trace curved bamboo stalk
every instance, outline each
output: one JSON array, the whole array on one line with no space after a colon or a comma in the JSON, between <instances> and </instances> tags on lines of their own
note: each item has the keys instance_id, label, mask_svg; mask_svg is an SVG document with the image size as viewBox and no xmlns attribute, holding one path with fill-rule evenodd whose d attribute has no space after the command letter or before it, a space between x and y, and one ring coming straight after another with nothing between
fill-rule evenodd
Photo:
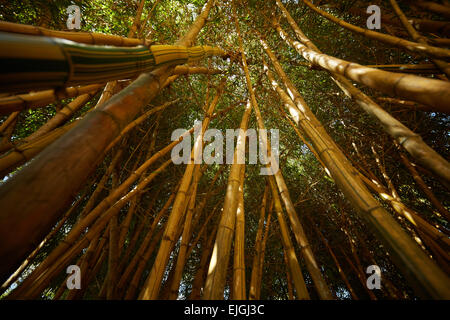
<instances>
[{"instance_id":1,"label":"curved bamboo stalk","mask_svg":"<svg viewBox=\"0 0 450 320\"><path fill-rule=\"evenodd\" d=\"M46 235L59 216L58 211L64 207L84 182L86 178L103 158L104 149L120 134L121 129L131 122L139 111L159 93L161 87L171 72L172 67L162 67L150 73L144 73L124 90L91 112L68 134L64 135L43 152L30 164L0 186L0 241L3 245L0 249L0 282L5 280L18 266L21 262ZM204 24L214 1L209 0L202 13L197 18L187 35L178 41L176 45L187 46L193 42ZM56 163L51 159L59 159Z\"/></svg>"},{"instance_id":2,"label":"curved bamboo stalk","mask_svg":"<svg viewBox=\"0 0 450 320\"><path fill-rule=\"evenodd\" d=\"M71 41L45 37L39 37L5 34L0 34L0 60L6 66L0 76L0 91L5 92L20 92L20 91L72 86L84 84L104 82L114 80L135 78L142 73L146 73L161 67L167 67L200 60L208 56L225 54L221 49L205 46L188 47L180 45L153 45L149 47L141 46L132 48L124 47L81 45ZM31 70L27 67L33 62L39 67ZM39 82L34 81L39 76Z\"/></svg>"},{"instance_id":3,"label":"curved bamboo stalk","mask_svg":"<svg viewBox=\"0 0 450 320\"><path fill-rule=\"evenodd\" d=\"M423 37L416 31L400 8L395 0L390 0L391 5L401 22L404 27L413 40L421 44L428 45L428 40L424 37ZM450 64L442 60L436 59L432 59L433 63L442 71L444 72L446 76L450 79Z\"/></svg>"},{"instance_id":4,"label":"curved bamboo stalk","mask_svg":"<svg viewBox=\"0 0 450 320\"><path fill-rule=\"evenodd\" d=\"M429 11L445 17L450 19L450 8L447 6L432 2L428 1L414 1L413 5Z\"/></svg>"},{"instance_id":5,"label":"curved bamboo stalk","mask_svg":"<svg viewBox=\"0 0 450 320\"><path fill-rule=\"evenodd\" d=\"M308 136L330 172L334 180L347 198L358 211L369 226L375 231L386 246L403 272L422 294L442 299L450 296L449 286L450 280L435 264L410 238L397 223L380 205L373 197L357 176L354 169L331 138L327 135L325 130L318 130L321 126L306 104L296 105L280 87L266 67L270 82L299 126L301 126ZM292 92L297 89L289 87ZM287 76L279 74L283 79ZM431 268L434 272L430 273Z\"/></svg>"},{"instance_id":6,"label":"curved bamboo stalk","mask_svg":"<svg viewBox=\"0 0 450 320\"><path fill-rule=\"evenodd\" d=\"M22 34L27 35L45 36L69 40L80 43L95 45L106 45L130 47L141 45L147 45L151 42L140 39L134 39L113 35L90 32L76 32L58 31L29 25L0 21L0 31L5 32Z\"/></svg>"},{"instance_id":7,"label":"curved bamboo stalk","mask_svg":"<svg viewBox=\"0 0 450 320\"><path fill-rule=\"evenodd\" d=\"M411 154L415 158L422 164L444 179L450 182L450 166L448 162L430 147L424 143L421 137L413 132L399 121L394 118L356 87L342 75L331 72L333 78L344 93L354 99L357 104L366 112L376 118L380 123L385 131L389 134ZM298 39L314 51L321 52L303 33L279 0L277 0L277 4L280 8L294 31ZM293 43L298 43L291 40L278 24L276 24L277 31L279 31L281 36L284 36L287 42L297 48ZM274 65L278 72L282 72L280 65L276 63ZM267 47L266 51L269 55L269 48Z\"/></svg>"},{"instance_id":8,"label":"curved bamboo stalk","mask_svg":"<svg viewBox=\"0 0 450 320\"><path fill-rule=\"evenodd\" d=\"M423 54L427 54L433 57L440 58L450 58L450 50L444 49L409 41L404 39L388 35L370 30L361 28L353 25L342 20L337 18L313 5L309 0L302 0L304 4L320 15L333 22L353 32L360 34L369 38L377 40L394 46L414 52Z\"/></svg>"},{"instance_id":9,"label":"curved bamboo stalk","mask_svg":"<svg viewBox=\"0 0 450 320\"><path fill-rule=\"evenodd\" d=\"M65 88L61 90L55 90L55 89L33 92L26 94L16 95L0 98L0 115L6 114L17 111L29 109L33 109L46 106L53 102L86 94L91 94L101 88L104 84L93 84L84 86Z\"/></svg>"}]
</instances>

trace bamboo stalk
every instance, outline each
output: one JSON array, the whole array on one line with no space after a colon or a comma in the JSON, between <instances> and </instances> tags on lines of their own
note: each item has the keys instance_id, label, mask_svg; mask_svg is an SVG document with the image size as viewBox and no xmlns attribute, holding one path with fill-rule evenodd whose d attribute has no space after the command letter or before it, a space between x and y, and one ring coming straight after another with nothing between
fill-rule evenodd
<instances>
[{"instance_id":1,"label":"bamboo stalk","mask_svg":"<svg viewBox=\"0 0 450 320\"><path fill-rule=\"evenodd\" d=\"M286 222L284 218L279 195L277 189L275 180L273 176L269 176L268 178L272 193L272 197L274 201L275 210L280 228L280 236L281 236L284 249L287 253L288 265L293 279L294 287L295 285L297 299L304 300L309 300L310 297L305 284L302 272L299 265L291 240L289 236L289 230Z\"/></svg>"},{"instance_id":2,"label":"bamboo stalk","mask_svg":"<svg viewBox=\"0 0 450 320\"><path fill-rule=\"evenodd\" d=\"M244 192L245 166L242 166L239 178L238 204L236 212L236 225L234 247L234 254L232 296L233 300L247 300L245 277L245 227L244 204Z\"/></svg>"},{"instance_id":3,"label":"bamboo stalk","mask_svg":"<svg viewBox=\"0 0 450 320\"><path fill-rule=\"evenodd\" d=\"M85 245L91 241L93 237L103 229L111 218L115 216L124 205L134 196L140 191L171 163L171 159L154 171L135 188L115 203L98 218L95 224L91 225L87 233L84 234L81 239L75 242L78 237L74 237L79 233L78 229L86 230L82 227L87 224L83 220L89 220L89 215L75 225L64 242L59 244L57 248L53 250L44 262L39 265L34 271L23 283L24 288L29 287L25 293L20 287L13 292L12 296L18 296L29 298L34 298L46 285L51 277L63 268L65 264L56 263L56 264L49 263L56 258L62 261L68 261L82 249ZM64 252L68 246L70 248ZM35 281L37 277L40 281ZM60 255L61 251L65 253Z\"/></svg>"},{"instance_id":4,"label":"bamboo stalk","mask_svg":"<svg viewBox=\"0 0 450 320\"><path fill-rule=\"evenodd\" d=\"M183 229L179 251L173 277L168 295L168 299L172 300L176 300L178 296L179 286L180 288L180 282L185 264L188 257L186 253L187 253L188 248L192 233L192 229L193 225L192 223L197 193L198 183L202 173L198 169L194 174L191 189L191 193L189 201Z\"/></svg>"},{"instance_id":5,"label":"bamboo stalk","mask_svg":"<svg viewBox=\"0 0 450 320\"><path fill-rule=\"evenodd\" d=\"M198 150L203 150L202 145L203 134L209 124L211 115L217 104L225 85L225 79L223 79L218 88L216 95L210 105L205 119L202 124L201 133L198 140L194 142L194 149L191 153L190 162L187 164L185 172L181 181L180 188L175 199L171 214L170 214L160 247L156 258L149 275L141 292L140 291L139 299L147 300L150 299L157 299L161 285L162 280L170 254L177 240L175 237L178 232L179 227L184 211L187 191L190 185L192 177L195 167L199 168L199 164L194 164L194 153Z\"/></svg>"},{"instance_id":6,"label":"bamboo stalk","mask_svg":"<svg viewBox=\"0 0 450 320\"><path fill-rule=\"evenodd\" d=\"M386 246L403 272L422 294L442 298L450 295L449 287L442 282L450 283L448 278L434 263L409 237L389 214L383 209L366 188L358 177L354 174L355 170L326 132L309 109L306 103L297 106L279 86L268 71L270 82L292 115L297 125L301 126L313 143L315 148L326 165L336 183L369 226L375 231ZM292 92L297 89L289 87ZM434 270L431 274L430 269Z\"/></svg>"},{"instance_id":7,"label":"bamboo stalk","mask_svg":"<svg viewBox=\"0 0 450 320\"><path fill-rule=\"evenodd\" d=\"M204 288L202 299L213 300L222 300L223 296L226 278L226 273L228 266L232 240L234 235L235 229L236 212L238 205L238 192L240 183L239 178L243 164L238 163L238 159L244 159L245 153L245 131L247 128L251 110L250 100L248 101L241 121L239 134L229 175L222 215L220 221L208 270L208 274Z\"/></svg>"},{"instance_id":8,"label":"bamboo stalk","mask_svg":"<svg viewBox=\"0 0 450 320\"><path fill-rule=\"evenodd\" d=\"M273 173L275 175L276 183L281 195L281 198L284 204L297 242L302 252L309 273L310 273L320 297L327 300L334 299L322 275L308 241L291 199L283 176L280 169ZM239 30L237 24L238 36L240 43L241 54L243 62L243 66L246 77L247 84L251 99L253 108L255 112L259 129L265 129L263 121L251 84L250 76L247 64L243 50L242 38L240 36ZM264 162L269 164L268 159L271 159L270 163L276 162L276 160L270 153L271 148L265 136L263 136L263 145L267 146L268 153L263 156L268 158Z\"/></svg>"},{"instance_id":9,"label":"bamboo stalk","mask_svg":"<svg viewBox=\"0 0 450 320\"><path fill-rule=\"evenodd\" d=\"M402 24L406 30L413 40L421 44L428 45L429 41L424 37L419 34L414 28L398 5L395 0L390 0L390 3ZM450 79L450 65L446 62L442 60L436 59L432 59L433 63Z\"/></svg>"},{"instance_id":10,"label":"bamboo stalk","mask_svg":"<svg viewBox=\"0 0 450 320\"><path fill-rule=\"evenodd\" d=\"M445 17L450 19L450 8L447 6L432 2L428 1L414 1L413 5Z\"/></svg>"},{"instance_id":11,"label":"bamboo stalk","mask_svg":"<svg viewBox=\"0 0 450 320\"><path fill-rule=\"evenodd\" d=\"M141 45L147 45L150 43L144 40L128 38L115 35L111 35L99 33L87 32L72 32L51 30L45 28L3 21L0 21L0 31L5 32L16 33L28 35L34 35L52 37L70 40L75 42L87 44L100 45L124 46L131 47Z\"/></svg>"},{"instance_id":12,"label":"bamboo stalk","mask_svg":"<svg viewBox=\"0 0 450 320\"><path fill-rule=\"evenodd\" d=\"M450 181L450 166L446 160L424 143L421 137L413 132L386 112L368 97L355 87L344 77L338 74L331 73L338 85L343 91L347 95L355 100L358 105L366 112L375 117L380 123L385 131L389 134L399 143L404 146L407 151L422 164L433 171L439 176ZM295 32L298 39L311 49L320 52L318 48L305 36L279 0L277 0L277 4L283 12L284 15ZM273 62L275 67L280 74L284 72L274 56L269 54L271 52L268 47L266 51ZM281 28L278 24L275 25L281 36L285 35L286 40L292 44L294 43ZM292 84L288 81L291 92L294 89ZM303 99L299 99L297 103L303 104Z\"/></svg>"},{"instance_id":13,"label":"bamboo stalk","mask_svg":"<svg viewBox=\"0 0 450 320\"><path fill-rule=\"evenodd\" d=\"M425 194L430 201L436 208L442 216L444 216L447 221L450 221L450 214L449 212L436 197L434 194L426 184L411 162L409 160L403 153L399 152L400 157L402 161L405 166L410 172L413 178L416 182L419 187Z\"/></svg>"},{"instance_id":14,"label":"bamboo stalk","mask_svg":"<svg viewBox=\"0 0 450 320\"><path fill-rule=\"evenodd\" d=\"M341 266L328 241L323 235L322 233L312 220L310 216L306 215L307 219L309 220L315 231L319 236L319 237L326 247L333 259L337 268L339 275L346 285L351 295L353 300L359 300L354 290L348 280Z\"/></svg>"},{"instance_id":15,"label":"bamboo stalk","mask_svg":"<svg viewBox=\"0 0 450 320\"><path fill-rule=\"evenodd\" d=\"M49 120L37 130L32 134L25 139L25 141L34 139L43 135L49 132L64 123L80 109L92 99L96 95L99 90L97 90L90 93L84 94L79 96L60 110L56 114L54 117Z\"/></svg>"},{"instance_id":16,"label":"bamboo stalk","mask_svg":"<svg viewBox=\"0 0 450 320\"><path fill-rule=\"evenodd\" d=\"M70 98L87 94L92 94L105 85L101 84L91 84L89 85L74 87L70 87L58 90L53 89L28 93L26 94L14 95L6 97L0 98L0 115L8 114L8 113L30 109L34 109L46 106L50 104L63 99Z\"/></svg>"},{"instance_id":17,"label":"bamboo stalk","mask_svg":"<svg viewBox=\"0 0 450 320\"><path fill-rule=\"evenodd\" d=\"M313 5L309 0L302 0L304 4L320 15L333 22L351 31L362 35L369 38L373 39L404 49L414 52L423 54L424 53L437 58L446 58L450 57L450 50L438 48L413 42L392 36L370 30L361 28L353 25L342 20L337 18Z\"/></svg>"},{"instance_id":18,"label":"bamboo stalk","mask_svg":"<svg viewBox=\"0 0 450 320\"><path fill-rule=\"evenodd\" d=\"M103 158L103 152L108 145L145 105L155 97L171 71L172 67L162 67L150 73L142 74L129 86L114 98L109 100L88 114L70 133L63 136L30 164L0 186L0 241L3 245L0 249L0 259L2 263L0 267L0 282L9 276L42 239L59 217L58 211L66 205L68 201L84 182L86 178ZM213 4L213 0L209 0L202 13L185 36L177 42L177 45L188 46L193 42L203 25ZM59 162L55 163L50 160L56 158ZM78 157L73 155L83 155Z\"/></svg>"},{"instance_id":19,"label":"bamboo stalk","mask_svg":"<svg viewBox=\"0 0 450 320\"><path fill-rule=\"evenodd\" d=\"M265 217L266 206L268 191L268 187L267 183L266 185L263 196L260 210L260 214L255 242L255 247L252 268L250 287L249 296L249 300L256 300L257 292L256 294L258 276L259 264L261 252L261 242L263 234L263 230ZM286 261L286 265L288 264Z\"/></svg>"},{"instance_id":20,"label":"bamboo stalk","mask_svg":"<svg viewBox=\"0 0 450 320\"><path fill-rule=\"evenodd\" d=\"M387 94L404 98L419 102L427 105L431 107L436 111L450 113L450 109L447 102L450 98L450 83L440 80L431 79L409 74L394 73L382 70L365 67L365 66L333 57L310 49L306 46L297 41L293 41L293 46L304 58L317 65L333 73L338 74L377 90Z\"/></svg>"}]
</instances>

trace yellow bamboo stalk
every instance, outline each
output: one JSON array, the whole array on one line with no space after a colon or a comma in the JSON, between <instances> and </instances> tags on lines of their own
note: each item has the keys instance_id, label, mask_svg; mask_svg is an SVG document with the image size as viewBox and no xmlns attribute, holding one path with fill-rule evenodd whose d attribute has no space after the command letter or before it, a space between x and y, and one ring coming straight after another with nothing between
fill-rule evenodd
<instances>
[{"instance_id":1,"label":"yellow bamboo stalk","mask_svg":"<svg viewBox=\"0 0 450 320\"><path fill-rule=\"evenodd\" d=\"M194 149L191 153L190 162L187 164L185 172L181 181L180 188L175 199L171 214L170 214L160 247L156 258L149 275L139 296L139 299L147 300L150 299L157 299L166 266L172 250L177 240L175 237L178 232L184 211L186 196L192 177L194 170L194 168L199 166L198 164L194 164L194 153L198 150L203 150L202 145L203 134L209 124L211 115L217 104L222 93L225 83L223 78L218 88L216 95L210 105L205 119L202 124L201 133L198 140L194 142Z\"/></svg>"},{"instance_id":2,"label":"yellow bamboo stalk","mask_svg":"<svg viewBox=\"0 0 450 320\"><path fill-rule=\"evenodd\" d=\"M87 233L84 234L81 239L75 242L74 235L71 231L65 241L56 248L22 284L26 290L17 290L12 293L12 297L17 296L29 299L34 299L47 285L50 279L58 273L66 265L61 262L68 262L100 232L106 225L111 218L118 214L121 208L134 196L138 193L172 162L171 158L154 171L135 188L126 195L116 202L97 219L95 224L91 225ZM73 229L79 229L84 223L81 221L75 225ZM54 256L61 263L49 264ZM64 252L64 248L70 248ZM57 255L63 250L63 254ZM35 277L31 277L34 273Z\"/></svg>"},{"instance_id":3,"label":"yellow bamboo stalk","mask_svg":"<svg viewBox=\"0 0 450 320\"><path fill-rule=\"evenodd\" d=\"M65 39L80 43L98 45L107 45L131 47L141 45L147 45L151 43L141 39L135 39L112 35L90 32L72 32L52 30L40 27L33 26L14 23L4 21L0 21L0 31L5 32L16 33L30 35L34 35L52 37Z\"/></svg>"},{"instance_id":4,"label":"yellow bamboo stalk","mask_svg":"<svg viewBox=\"0 0 450 320\"><path fill-rule=\"evenodd\" d=\"M390 95L408 99L422 103L434 108L435 111L450 113L450 109L447 101L450 101L450 84L446 81L431 79L409 74L395 73L377 69L370 68L356 63L350 62L309 49L309 48L296 40L293 44L294 48L306 59L315 64L333 73L341 75L362 84Z\"/></svg>"},{"instance_id":5,"label":"yellow bamboo stalk","mask_svg":"<svg viewBox=\"0 0 450 320\"><path fill-rule=\"evenodd\" d=\"M239 191L238 189L239 196L236 214L236 225L234 247L234 257L232 293L232 300L246 300L247 294L246 294L245 271L245 226L244 203L244 192L245 166L242 166L239 178Z\"/></svg>"},{"instance_id":6,"label":"yellow bamboo stalk","mask_svg":"<svg viewBox=\"0 0 450 320\"><path fill-rule=\"evenodd\" d=\"M276 183L280 192L282 200L285 206L296 240L302 251L303 256L305 260L307 268L313 280L320 297L327 300L334 299L322 275L309 244L309 242L296 212L280 169L278 170L272 174L275 174ZM259 129L265 129L264 123L256 99L251 83L250 74L248 68L247 63L243 49L243 42L240 35L238 22L236 16L235 17L236 27L239 41L244 71L248 89L257 120ZM271 159L270 163L277 161L270 153L271 148L265 136L263 136L263 144L267 146L268 154L263 156L267 158L265 163L269 163L267 159Z\"/></svg>"},{"instance_id":7,"label":"yellow bamboo stalk","mask_svg":"<svg viewBox=\"0 0 450 320\"><path fill-rule=\"evenodd\" d=\"M401 22L404 27L413 40L421 44L428 45L429 43L427 39L419 34L414 28L412 24L408 20L408 19L400 8L395 0L390 0L390 3ZM448 78L450 78L450 64L442 60L436 59L431 59L434 64L442 71L443 71Z\"/></svg>"},{"instance_id":8,"label":"yellow bamboo stalk","mask_svg":"<svg viewBox=\"0 0 450 320\"><path fill-rule=\"evenodd\" d=\"M249 295L249 300L255 300L257 295L256 291L257 289L257 285L259 265L260 258L261 252L261 242L263 234L263 230L265 217L266 206L268 191L268 185L266 184L262 200L262 203L260 211L260 215L256 237L255 242L255 247L253 260L251 277Z\"/></svg>"},{"instance_id":9,"label":"yellow bamboo stalk","mask_svg":"<svg viewBox=\"0 0 450 320\"><path fill-rule=\"evenodd\" d=\"M220 300L224 298L223 293L226 277L232 240L234 235L234 231L236 216L236 212L238 205L239 176L243 165L238 163L237 159L244 159L245 151L245 131L247 127L251 111L250 101L248 101L240 125L240 131L234 153L233 162L230 171L222 214L217 232L216 239L214 244L213 251L209 265L207 277L202 298L208 300Z\"/></svg>"},{"instance_id":10,"label":"yellow bamboo stalk","mask_svg":"<svg viewBox=\"0 0 450 320\"><path fill-rule=\"evenodd\" d=\"M3 244L0 249L0 282L8 277L45 236L58 218L60 211L81 186L86 178L103 158L103 151L128 123L132 121L139 111L159 93L161 86L169 75L173 67L161 67L150 73L144 73L123 91L94 110L77 125L72 132L60 138L42 153L38 158L0 186L0 240ZM187 46L191 45L205 22L214 1L209 0L204 9L185 36L175 43L176 45ZM51 160L56 158L60 161L56 163Z\"/></svg>"},{"instance_id":11,"label":"yellow bamboo stalk","mask_svg":"<svg viewBox=\"0 0 450 320\"><path fill-rule=\"evenodd\" d=\"M80 109L87 103L97 94L98 90L89 93L83 94L79 96L56 113L56 115L49 120L37 130L25 139L25 141L34 139L43 135L49 132L62 124L70 118L74 113Z\"/></svg>"},{"instance_id":12,"label":"yellow bamboo stalk","mask_svg":"<svg viewBox=\"0 0 450 320\"><path fill-rule=\"evenodd\" d=\"M0 115L2 115L17 111L29 109L34 109L46 106L53 102L86 94L91 94L95 92L105 85L103 84L92 84L90 85L66 88L59 90L55 90L55 89L32 92L26 94L14 95L2 98L0 98Z\"/></svg>"},{"instance_id":13,"label":"yellow bamboo stalk","mask_svg":"<svg viewBox=\"0 0 450 320\"><path fill-rule=\"evenodd\" d=\"M424 54L424 53L437 58L446 58L450 57L450 50L438 48L406 40L367 29L360 28L335 17L313 5L309 0L302 0L305 5L306 5L314 11L329 20L351 31L362 35L369 38L373 39L414 52Z\"/></svg>"},{"instance_id":14,"label":"yellow bamboo stalk","mask_svg":"<svg viewBox=\"0 0 450 320\"><path fill-rule=\"evenodd\" d=\"M191 193L186 214L182 236L176 264L172 280L170 283L170 290L168 294L168 299L173 300L177 299L182 275L186 260L188 258L187 253L188 248L192 233L193 221L193 217L195 206L197 193L198 183L202 173L201 170L197 170L194 174L191 189Z\"/></svg>"},{"instance_id":15,"label":"yellow bamboo stalk","mask_svg":"<svg viewBox=\"0 0 450 320\"><path fill-rule=\"evenodd\" d=\"M416 182L419 187L425 194L430 201L436 208L443 217L448 221L450 221L450 214L449 212L436 197L434 194L426 184L411 162L409 160L406 155L401 152L399 152L400 157L403 163L410 172L413 178Z\"/></svg>"},{"instance_id":16,"label":"yellow bamboo stalk","mask_svg":"<svg viewBox=\"0 0 450 320\"><path fill-rule=\"evenodd\" d=\"M179 183L174 191L170 196L163 207L156 216L153 221L149 231L146 237L140 246L139 250L128 265L118 284L119 291L126 287L125 286L128 280L129 276L133 270L136 263L138 263L136 270L133 275L132 279L129 284L125 295L125 299L130 299L134 298L135 292L137 289L139 281L149 258L155 247L157 242L161 237L163 233L164 227L159 230L157 235L153 236L154 233L158 225L158 224L165 215L169 208L169 207L173 202L177 193L176 192L179 187ZM153 239L146 249L147 244L143 242L148 241L153 237ZM150 237L150 239L146 238Z\"/></svg>"},{"instance_id":17,"label":"yellow bamboo stalk","mask_svg":"<svg viewBox=\"0 0 450 320\"><path fill-rule=\"evenodd\" d=\"M317 131L320 124L305 103L297 106L280 87L271 74L267 72L272 86L278 93L293 117L296 123L301 126L311 140L314 146L329 170L334 180L349 200L358 210L362 217L385 244L397 263L402 267L404 273L422 294L442 298L450 296L449 286L442 283L450 283L448 278L413 241L401 228L397 223L378 203L355 174L355 170L329 136L323 131ZM428 271L432 269L432 274Z\"/></svg>"},{"instance_id":18,"label":"yellow bamboo stalk","mask_svg":"<svg viewBox=\"0 0 450 320\"><path fill-rule=\"evenodd\" d=\"M270 187L272 192L272 196L274 201L275 210L280 228L280 236L281 236L284 249L287 253L287 258L289 265L290 272L291 274L296 292L297 299L304 300L309 300L310 297L305 284L302 272L299 265L289 234L289 230L286 222L284 218L280 199L276 185L275 179L272 175L268 177Z\"/></svg>"}]
</instances>

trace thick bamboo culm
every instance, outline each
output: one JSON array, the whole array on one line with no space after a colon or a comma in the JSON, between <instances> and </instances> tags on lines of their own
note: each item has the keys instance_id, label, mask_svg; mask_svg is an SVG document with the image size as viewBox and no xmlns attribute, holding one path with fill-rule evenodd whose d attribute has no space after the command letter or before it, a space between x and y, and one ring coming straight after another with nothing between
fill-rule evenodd
<instances>
[{"instance_id":1,"label":"thick bamboo culm","mask_svg":"<svg viewBox=\"0 0 450 320\"><path fill-rule=\"evenodd\" d=\"M208 46L189 47L178 45L153 45L149 47L141 46L131 48L123 47L81 45L74 42L60 40L55 38L26 36L7 34L0 34L0 60L5 66L0 77L1 92L17 92L29 90L44 89L105 82L105 81L134 78L145 72L149 72L159 67L168 66L173 66L200 60L208 56L225 54L221 49ZM29 67L32 63L36 66L32 72ZM36 83L37 76L41 80Z\"/></svg>"},{"instance_id":2,"label":"thick bamboo culm","mask_svg":"<svg viewBox=\"0 0 450 320\"><path fill-rule=\"evenodd\" d=\"M238 199L239 192L241 167L244 165L240 164L245 155L245 131L247 128L252 106L248 100L240 125L240 131L234 152L233 163L231 166L223 208L222 214L217 232L212 254L209 265L207 278L205 284L202 298L208 300L219 300L223 299L224 293L224 289L232 241L235 232L236 212L238 207L239 197Z\"/></svg>"},{"instance_id":3,"label":"thick bamboo culm","mask_svg":"<svg viewBox=\"0 0 450 320\"><path fill-rule=\"evenodd\" d=\"M432 64L425 63L423 64L399 64L377 65L365 65L366 67L373 68L381 69L393 72L411 73L426 74L430 73L431 74L435 74L439 73L439 70L434 66L436 65Z\"/></svg>"},{"instance_id":4,"label":"thick bamboo culm","mask_svg":"<svg viewBox=\"0 0 450 320\"><path fill-rule=\"evenodd\" d=\"M387 94L404 98L422 103L431 107L436 111L443 112L449 114L450 110L448 103L450 100L450 83L446 81L431 79L408 74L394 73L377 69L369 68L356 63L350 62L327 55L310 49L299 42L295 42L293 47L308 60L331 72L342 75L350 79Z\"/></svg>"},{"instance_id":5,"label":"thick bamboo culm","mask_svg":"<svg viewBox=\"0 0 450 320\"><path fill-rule=\"evenodd\" d=\"M58 218L58 212L76 192L84 182L86 178L103 158L103 151L117 136L123 127L133 120L139 111L159 93L162 85L170 74L173 68L165 66L157 69L150 73L141 74L132 84L111 99L99 106L86 117L68 134L64 135L38 156L38 159L0 186L0 242L4 244L0 251L0 259L3 263L0 268L0 279L5 280L20 264L49 231ZM207 4L190 29L184 37L177 41L176 45L187 46L192 44L205 22L214 1L209 0ZM50 159L56 158L60 159L56 167ZM29 181L28 176L33 175L33 182ZM82 154L82 157L73 157L74 154ZM37 223L42 228L34 228ZM49 182L42 185L43 180Z\"/></svg>"},{"instance_id":6,"label":"thick bamboo culm","mask_svg":"<svg viewBox=\"0 0 450 320\"><path fill-rule=\"evenodd\" d=\"M357 104L366 112L376 118L380 123L383 129L389 134L411 154L415 158L422 164L429 169L446 180L450 182L450 163L423 142L422 138L393 117L357 88L347 79L341 75L329 70L332 76L338 85L343 91L347 95L354 99ZM281 2L277 0L277 4L282 11L295 33L297 38L307 46L316 52L320 53L320 51L304 34L292 18ZM299 48L294 44L300 44L292 40L281 28L280 24L275 24L276 29L285 40L296 49ZM301 50L297 51L302 54Z\"/></svg>"},{"instance_id":7,"label":"thick bamboo culm","mask_svg":"<svg viewBox=\"0 0 450 320\"><path fill-rule=\"evenodd\" d=\"M434 31L427 33L401 11L395 0L390 0L390 12L382 12L383 30L391 34L389 41L400 39L397 48L365 47L371 37L334 38L343 30L329 21L304 31L312 37L322 35L338 51L340 42L358 44L345 52L347 61L323 53L297 26L321 17L302 3L205 0L204 8L183 4L181 21L186 34L174 43L180 32L170 19L160 21L171 4L160 1L135 0L126 38L92 33L58 31L0 21L0 45L0 59L15 62L5 68L25 71L9 74L11 87L0 95L0 209L0 293L5 299L104 300L247 300L273 299L320 300L450 299L450 240L447 226L450 216L445 195L450 183L450 166L445 157L445 143L440 110L448 110L448 49L433 47L436 42L445 43L446 22L422 21ZM230 149L227 129L226 154L217 145L225 136L213 135L214 142L204 147L214 128L236 128ZM368 265L382 266L382 290L372 290L368 284ZM81 290L70 290L66 269L70 264L81 267ZM341 3L329 6L310 0L302 0L320 11L339 12L346 6ZM71 81L72 74L83 74L85 65L71 61L95 61L83 82ZM52 22L49 7L43 5L39 25L60 27ZM222 35L208 19L234 19ZM409 11L398 1L407 15L434 16L413 5ZM53 82L53 73L43 62L45 58L65 76ZM67 54L63 59L45 49L53 45ZM215 47L194 46L198 35L198 44L223 45L227 53ZM360 10L354 21L364 24L366 11ZM188 127L181 136L174 137L173 127ZM360 46L366 48L375 59L361 56ZM184 165L172 166L175 156L182 156ZM200 59L218 54L224 61L209 59L204 63ZM210 164L206 157L214 148L215 164ZM442 12L443 8L418 0L423 5ZM2 42L14 49L12 54L1 49ZM364 66L348 62L355 59L364 59ZM253 165L253 150L261 162ZM157 65L153 52L162 54ZM152 46L157 41L174 45ZM200 117L193 128L187 124ZM330 25L338 29L323 33ZM85 11L83 20L93 14ZM189 50L196 57L189 61Z\"/></svg>"},{"instance_id":8,"label":"thick bamboo culm","mask_svg":"<svg viewBox=\"0 0 450 320\"><path fill-rule=\"evenodd\" d=\"M365 187L360 179L353 174L355 170L319 123L304 101L301 105L296 105L278 84L268 70L269 80L298 125L302 127L312 141L315 148L326 165L336 183L358 211L366 222L380 237L395 258L395 262L409 270L404 274L407 276L416 274L408 279L426 296L430 296L443 298L450 296L449 286L442 282L450 283L450 279L435 264L413 241L401 228L396 222L379 204ZM289 87L292 92L299 96L295 88ZM286 75L279 75L286 81ZM434 269L432 274L426 270Z\"/></svg>"}]
</instances>

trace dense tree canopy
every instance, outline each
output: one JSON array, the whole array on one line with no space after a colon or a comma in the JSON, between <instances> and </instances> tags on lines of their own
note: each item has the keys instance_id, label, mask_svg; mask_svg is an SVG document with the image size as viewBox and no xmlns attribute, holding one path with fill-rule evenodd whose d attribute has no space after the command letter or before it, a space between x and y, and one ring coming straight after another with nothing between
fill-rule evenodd
<instances>
[{"instance_id":1,"label":"dense tree canopy","mask_svg":"<svg viewBox=\"0 0 450 320\"><path fill-rule=\"evenodd\" d=\"M214 55L193 61L163 65L138 77L90 78L69 88L57 87L38 88L38 97L19 87L0 92L0 222L1 292L4 299L379 299L450 298L450 212L449 134L450 130L449 39L450 2L355 0L299 1L112 0L10 1L0 3L0 32L31 37L52 36L76 41L70 34L92 33L86 46L117 45L95 34L120 35L123 48L134 48L140 42L157 53L157 45L210 46ZM248 152L245 164L173 164L170 158L174 129L192 129L196 120L202 121L204 129L217 128L225 135L227 129L279 129L279 174L261 175L262 162L250 165ZM73 3L81 8L81 30L67 30L67 7ZM381 29L367 32L368 5L381 7ZM69 291L67 284L69 264L81 267L81 289ZM367 284L367 268L373 264L381 269L381 290L371 290ZM1 82L5 87L14 77L4 72ZM361 32L342 27L344 21L365 31ZM19 53L2 53L2 63ZM46 75L35 73L36 86ZM19 24L43 28L21 29ZM41 30L65 31L50 35ZM6 44L6 33L1 34L0 41ZM108 114L110 120L101 120L101 114ZM99 77L107 66L98 67ZM26 73L15 72L19 80ZM192 34L195 25L202 29Z\"/></svg>"}]
</instances>

